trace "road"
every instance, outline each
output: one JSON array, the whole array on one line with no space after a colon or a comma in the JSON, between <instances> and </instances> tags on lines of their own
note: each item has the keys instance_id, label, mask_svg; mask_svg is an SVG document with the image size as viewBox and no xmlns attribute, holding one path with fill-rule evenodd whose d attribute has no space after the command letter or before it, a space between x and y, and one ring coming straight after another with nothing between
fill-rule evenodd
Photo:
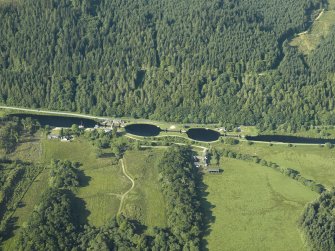
<instances>
[{"instance_id":1,"label":"road","mask_svg":"<svg viewBox=\"0 0 335 251\"><path fill-rule=\"evenodd\" d=\"M63 112L53 111L49 111L37 109L32 109L16 107L8 106L0 106L0 109L6 109L22 111L38 113L49 114L59 115L70 116L80 117L84 118L93 119L103 120L107 119L107 117L103 117L87 115L77 113Z\"/></svg>"}]
</instances>

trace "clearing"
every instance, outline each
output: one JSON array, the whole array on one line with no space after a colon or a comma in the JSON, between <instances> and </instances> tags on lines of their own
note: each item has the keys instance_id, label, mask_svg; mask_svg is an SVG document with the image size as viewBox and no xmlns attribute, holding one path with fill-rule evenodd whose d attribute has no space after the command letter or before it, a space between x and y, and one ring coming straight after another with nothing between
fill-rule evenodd
<instances>
[{"instance_id":1,"label":"clearing","mask_svg":"<svg viewBox=\"0 0 335 251\"><path fill-rule=\"evenodd\" d=\"M122 213L129 217L134 218L146 225L152 227L157 226L162 227L166 226L165 204L159 181L158 162L164 151L164 149L150 149L139 151L127 151L124 157L124 163L127 167L127 171L135 181L134 189L128 194L124 202Z\"/></svg>"},{"instance_id":2,"label":"clearing","mask_svg":"<svg viewBox=\"0 0 335 251\"><path fill-rule=\"evenodd\" d=\"M291 46L297 46L302 53L308 54L316 48L322 39L328 35L331 28L335 23L335 0L329 0L328 3L329 5L327 10L322 10L318 17L314 21L310 29L297 35L290 43Z\"/></svg>"}]
</instances>

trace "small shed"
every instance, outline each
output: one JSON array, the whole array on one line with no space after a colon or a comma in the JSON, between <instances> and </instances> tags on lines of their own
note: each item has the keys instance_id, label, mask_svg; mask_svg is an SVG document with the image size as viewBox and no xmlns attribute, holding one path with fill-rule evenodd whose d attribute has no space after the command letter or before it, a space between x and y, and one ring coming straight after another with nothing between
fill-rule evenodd
<instances>
[{"instance_id":1,"label":"small shed","mask_svg":"<svg viewBox=\"0 0 335 251\"><path fill-rule=\"evenodd\" d=\"M59 135L53 134L49 134L48 137L48 139L59 139L60 138Z\"/></svg>"},{"instance_id":2,"label":"small shed","mask_svg":"<svg viewBox=\"0 0 335 251\"><path fill-rule=\"evenodd\" d=\"M209 168L207 171L207 173L212 174L220 174L220 169L218 168Z\"/></svg>"}]
</instances>

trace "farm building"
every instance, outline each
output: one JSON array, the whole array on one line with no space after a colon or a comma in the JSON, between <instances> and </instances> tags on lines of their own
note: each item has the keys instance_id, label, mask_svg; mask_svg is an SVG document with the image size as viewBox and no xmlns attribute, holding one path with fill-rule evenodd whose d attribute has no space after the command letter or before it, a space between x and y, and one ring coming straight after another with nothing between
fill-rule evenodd
<instances>
[{"instance_id":1,"label":"farm building","mask_svg":"<svg viewBox=\"0 0 335 251\"><path fill-rule=\"evenodd\" d=\"M48 139L58 139L61 137L59 135L53 134L49 134L48 137Z\"/></svg>"},{"instance_id":2,"label":"farm building","mask_svg":"<svg viewBox=\"0 0 335 251\"><path fill-rule=\"evenodd\" d=\"M209 168L207 171L207 173L212 174L220 174L220 169L218 168Z\"/></svg>"}]
</instances>

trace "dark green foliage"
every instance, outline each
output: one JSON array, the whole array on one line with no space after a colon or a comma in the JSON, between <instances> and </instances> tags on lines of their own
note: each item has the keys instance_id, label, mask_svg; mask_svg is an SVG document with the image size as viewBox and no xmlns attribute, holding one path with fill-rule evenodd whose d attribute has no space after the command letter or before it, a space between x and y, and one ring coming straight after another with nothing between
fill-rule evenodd
<instances>
[{"instance_id":1,"label":"dark green foliage","mask_svg":"<svg viewBox=\"0 0 335 251\"><path fill-rule=\"evenodd\" d=\"M70 189L70 188L79 186L78 171L74 163L73 163L69 161L54 160L51 164L50 179L50 183L51 187L57 188Z\"/></svg>"},{"instance_id":2,"label":"dark green foliage","mask_svg":"<svg viewBox=\"0 0 335 251\"><path fill-rule=\"evenodd\" d=\"M50 188L44 193L41 204L35 209L30 218L27 226L21 232L18 244L20 250L71 250L71 247L75 246L76 240L76 227L73 223L73 215L74 213L71 208L69 194L64 190L60 190L56 188Z\"/></svg>"},{"instance_id":3,"label":"dark green foliage","mask_svg":"<svg viewBox=\"0 0 335 251\"><path fill-rule=\"evenodd\" d=\"M305 210L299 222L308 244L311 248L311 250L320 251L324 251L335 250L335 218L334 214L335 206L335 190L333 189L332 191L323 193L316 201L308 205Z\"/></svg>"},{"instance_id":4,"label":"dark green foliage","mask_svg":"<svg viewBox=\"0 0 335 251\"><path fill-rule=\"evenodd\" d=\"M307 29L312 11L323 7L319 0L287 0L271 1L263 0L191 1L134 0L130 1L109 0L93 1L16 0L13 4L4 4L0 6L0 103L12 105L75 111L103 115L126 115L171 121L236 124L257 124L262 128L271 128L283 124L289 132L306 123L315 124L325 123L334 124L335 120L332 98L333 88L327 74L334 71L332 56L334 31L307 61L298 54L297 50L283 42L295 33Z\"/></svg>"},{"instance_id":5,"label":"dark green foliage","mask_svg":"<svg viewBox=\"0 0 335 251\"><path fill-rule=\"evenodd\" d=\"M29 117L25 119L19 119L15 117L2 117L4 118L0 118L0 149L4 149L5 153L9 153L14 151L22 136L25 135L29 136L35 133L39 127L39 123L35 120Z\"/></svg>"},{"instance_id":6,"label":"dark green foliage","mask_svg":"<svg viewBox=\"0 0 335 251\"><path fill-rule=\"evenodd\" d=\"M199 248L200 238L200 233L202 216L200 212L200 205L199 196L197 188L197 170L193 164L193 154L189 147L172 146L168 149L161 160L159 165L161 176L162 190L165 197L167 207L168 225L171 232L177 239L180 246L177 250L196 250Z\"/></svg>"},{"instance_id":7,"label":"dark green foliage","mask_svg":"<svg viewBox=\"0 0 335 251\"><path fill-rule=\"evenodd\" d=\"M235 145L239 143L239 140L235 138L227 137L228 138L224 138L224 143L227 144L231 145Z\"/></svg>"},{"instance_id":8,"label":"dark green foliage","mask_svg":"<svg viewBox=\"0 0 335 251\"><path fill-rule=\"evenodd\" d=\"M16 146L19 141L20 129L19 123L14 121L12 122L7 122L4 124L0 125L0 148L4 149L6 153L10 153L10 152L14 151Z\"/></svg>"}]
</instances>

